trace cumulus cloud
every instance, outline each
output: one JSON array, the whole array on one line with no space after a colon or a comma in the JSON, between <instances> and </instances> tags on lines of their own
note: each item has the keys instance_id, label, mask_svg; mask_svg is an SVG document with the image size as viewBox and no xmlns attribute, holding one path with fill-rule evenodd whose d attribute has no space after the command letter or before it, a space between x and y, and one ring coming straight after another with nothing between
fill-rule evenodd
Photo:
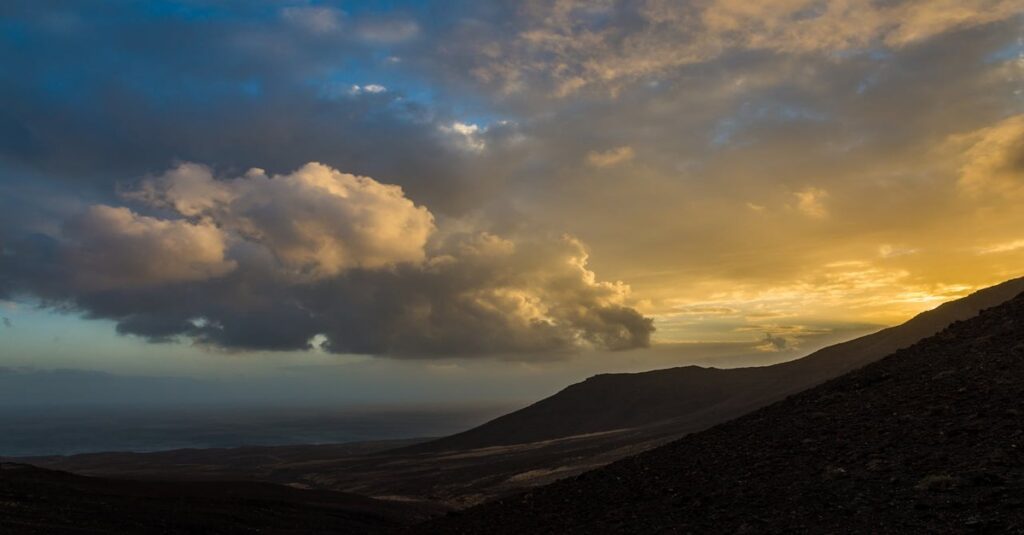
<instances>
[{"instance_id":1,"label":"cumulus cloud","mask_svg":"<svg viewBox=\"0 0 1024 535\"><path fill-rule=\"evenodd\" d=\"M293 274L317 277L329 276L354 267L374 268L424 260L426 241L434 229L433 217L429 211L407 199L399 186L382 184L370 178L343 173L319 163L309 163L292 173L268 177L262 169L252 169L243 177L217 181L208 167L194 164L183 164L163 175L144 181L138 191L125 194L130 198L142 200L152 205L172 208L182 216L197 217L214 222L221 228L233 232L249 243L260 245L272 254L281 265Z\"/></svg>"},{"instance_id":2,"label":"cumulus cloud","mask_svg":"<svg viewBox=\"0 0 1024 535\"><path fill-rule=\"evenodd\" d=\"M631 160L635 157L635 152L633 148L629 146L622 146L602 151L591 151L586 154L586 161L590 166L601 168L614 166Z\"/></svg>"},{"instance_id":3,"label":"cumulus cloud","mask_svg":"<svg viewBox=\"0 0 1024 535\"><path fill-rule=\"evenodd\" d=\"M174 16L154 19L143 7L122 5L114 22L107 11L61 8L104 32L54 32L39 19L38 2L14 2L11 14L24 35L3 45L14 73L2 87L7 106L0 122L5 173L0 173L0 298L18 281L36 281L37 294L68 300L97 317L114 318L122 331L154 338L181 336L224 347L301 347L317 334L333 330L335 347L408 348L412 338L351 331L360 310L393 325L397 317L439 317L453 295L472 294L495 284L449 285L444 293L422 297L416 313L397 290L392 303L376 297L419 276L441 286L446 279L436 259L447 255L468 263L453 242L440 243L454 220L468 221L528 250L526 225L580 235L600 260L599 274L629 279L648 314L666 311L672 299L706 301L710 292L770 285L813 297L771 310L750 311L747 295L727 305L771 317L810 310L872 322L896 322L953 294L937 291L940 283L980 286L1019 274L1008 254L970 254L1019 240L1012 230L1024 223L1018 197L1002 193L1013 181L1012 135L1003 142L992 128L1020 109L1019 21L1006 18L1014 3L997 0L696 2L533 0L526 2L462 2L435 13L414 9L418 30L391 27L361 9L315 31L315 11L277 12L242 2L201 21ZM184 176L128 192L135 216L217 227L225 241L224 259L238 267L207 279L89 290L69 272L73 241L58 229L82 201L116 206L111 182L165 168L175 157L240 171L257 162L270 173L253 172L253 183L313 160L401 187L410 200L431 209L438 227L420 249L412 247L372 268L360 264L361 252L321 256L315 232L294 251L276 246L279 228L237 202L240 177L174 168ZM627 144L644 158L627 179L588 168L587 151L603 152ZM855 257L885 267L838 286L830 279L807 279L803 269ZM349 319L330 327L299 287L350 303ZM535 299L508 292L488 294L489 310L517 310L515 317L540 317ZM927 150L956 132L964 136L938 156ZM971 205L961 168L985 194ZM505 127L480 117L506 117L516 125ZM830 194L825 199L803 189L811 184ZM795 192L811 193L802 213ZM338 66L359 65L357 76ZM145 299L162 307L147 313Z\"/></svg>"},{"instance_id":4,"label":"cumulus cloud","mask_svg":"<svg viewBox=\"0 0 1024 535\"><path fill-rule=\"evenodd\" d=\"M582 348L626 349L648 345L653 324L629 305L629 288L624 283L599 281L588 266L585 246L572 237L503 237L475 230L436 233L432 213L405 197L401 188L311 162L292 173L270 176L258 168L236 178L219 178L206 166L185 163L159 176L149 177L123 196L171 216L166 219L140 215L124 207L94 206L67 223L61 236L36 238L6 248L0 276L8 292L33 294L56 306L76 308L91 317L116 320L118 332L161 341L184 339L227 349L323 349L334 352L416 357L499 354L512 358L557 354Z\"/></svg>"},{"instance_id":5,"label":"cumulus cloud","mask_svg":"<svg viewBox=\"0 0 1024 535\"><path fill-rule=\"evenodd\" d=\"M235 262L225 258L226 240L220 229L209 223L193 223L183 220L162 220L139 215L126 208L98 205L90 208L83 214L67 222L63 234L69 241L65 254L78 286L91 290L205 280L225 275L237 267Z\"/></svg>"},{"instance_id":6,"label":"cumulus cloud","mask_svg":"<svg viewBox=\"0 0 1024 535\"><path fill-rule=\"evenodd\" d=\"M489 353L516 354L571 350L583 346L618 349L647 346L653 322L627 305L628 287L620 283L600 282L586 266L587 256L581 243L571 238L510 240L487 234L470 234L448 243L424 268L393 271L357 272L351 277L330 281L313 308L324 311L324 317L337 319L326 324L329 350L345 352L372 352L384 349L387 353L403 355L432 355ZM325 297L344 293L356 306Z\"/></svg>"},{"instance_id":7,"label":"cumulus cloud","mask_svg":"<svg viewBox=\"0 0 1024 535\"><path fill-rule=\"evenodd\" d=\"M211 169L203 165L188 162L184 162L169 170L160 176L144 180L139 187L134 190L121 192L124 197L142 202L155 207L170 209L188 217L198 216L230 201L231 195L228 188L222 183L215 180Z\"/></svg>"}]
</instances>

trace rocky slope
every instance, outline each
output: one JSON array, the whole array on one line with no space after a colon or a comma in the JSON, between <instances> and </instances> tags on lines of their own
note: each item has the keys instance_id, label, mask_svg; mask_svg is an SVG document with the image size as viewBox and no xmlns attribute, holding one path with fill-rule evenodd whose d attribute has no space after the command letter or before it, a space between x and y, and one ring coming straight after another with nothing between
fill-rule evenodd
<instances>
[{"instance_id":1,"label":"rocky slope","mask_svg":"<svg viewBox=\"0 0 1024 535\"><path fill-rule=\"evenodd\" d=\"M733 533L794 532L934 533L939 532L1024 532L1024 341L1024 296L1020 296L881 360L748 415L609 466L526 493L453 514L419 528L422 533L499 533L710 532Z\"/></svg>"},{"instance_id":2,"label":"rocky slope","mask_svg":"<svg viewBox=\"0 0 1024 535\"><path fill-rule=\"evenodd\" d=\"M705 368L693 366L629 374L603 374L570 386L551 397L462 433L409 447L408 451L420 452L469 449L522 443L657 424L673 428L680 434L696 431L736 417L874 361L940 331L953 322L975 316L980 310L1000 304L1024 291L1024 278L1018 278L974 293L921 314L903 324L869 335L822 349L804 358L771 366L730 369Z\"/></svg>"}]
</instances>

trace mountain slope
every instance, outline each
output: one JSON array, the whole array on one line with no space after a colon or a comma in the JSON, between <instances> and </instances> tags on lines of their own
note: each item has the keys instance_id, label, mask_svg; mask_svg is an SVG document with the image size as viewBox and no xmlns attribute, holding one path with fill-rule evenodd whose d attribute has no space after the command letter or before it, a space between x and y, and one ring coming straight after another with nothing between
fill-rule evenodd
<instances>
[{"instance_id":1,"label":"mountain slope","mask_svg":"<svg viewBox=\"0 0 1024 535\"><path fill-rule=\"evenodd\" d=\"M1024 294L877 362L733 421L580 476L468 510L420 527L424 533L738 532L1024 532L1024 414L1021 403L1024 392Z\"/></svg>"},{"instance_id":2,"label":"mountain slope","mask_svg":"<svg viewBox=\"0 0 1024 535\"><path fill-rule=\"evenodd\" d=\"M681 434L696 431L733 418L876 360L938 332L953 322L973 317L981 310L1002 303L1024 291L1024 278L1018 278L977 292L918 315L904 324L853 340L822 349L802 359L764 367L728 369L705 368L693 366L630 374L602 374L573 385L546 399L462 433L409 447L407 451L418 452L461 450L531 442L661 423Z\"/></svg>"},{"instance_id":3,"label":"mountain slope","mask_svg":"<svg viewBox=\"0 0 1024 535\"><path fill-rule=\"evenodd\" d=\"M1024 279L1017 279L943 305L900 326L822 350L804 359L774 366L728 370L687 367L637 374L602 375L565 389L562 393L464 434L433 442L422 448L408 447L372 452L341 446L295 446L209 450L185 450L149 453L111 453L27 459L32 464L89 475L134 479L255 480L436 503L461 508L583 473L741 415L880 357L890 348L903 347L943 328L954 320L975 315L978 310L1005 301L1024 289ZM511 444L477 448L478 444L505 444ZM539 440L554 435L572 435Z\"/></svg>"},{"instance_id":4,"label":"mountain slope","mask_svg":"<svg viewBox=\"0 0 1024 535\"><path fill-rule=\"evenodd\" d=\"M265 483L241 482L145 482L84 477L22 464L0 463L0 533L333 533L346 532L373 533L389 531L424 518L437 511L405 504L376 500L357 495L326 491L303 490Z\"/></svg>"}]
</instances>

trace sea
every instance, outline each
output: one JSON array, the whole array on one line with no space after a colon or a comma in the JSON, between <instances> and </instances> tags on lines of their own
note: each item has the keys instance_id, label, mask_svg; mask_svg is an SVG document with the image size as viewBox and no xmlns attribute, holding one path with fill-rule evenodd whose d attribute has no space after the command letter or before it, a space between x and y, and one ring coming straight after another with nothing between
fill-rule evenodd
<instances>
[{"instance_id":1,"label":"sea","mask_svg":"<svg viewBox=\"0 0 1024 535\"><path fill-rule=\"evenodd\" d=\"M55 455L116 451L121 452L144 452L188 448L211 448L342 443L443 436L466 430L507 412L515 408L501 405L484 406L352 407L169 406L80 406L0 407L0 457Z\"/></svg>"}]
</instances>

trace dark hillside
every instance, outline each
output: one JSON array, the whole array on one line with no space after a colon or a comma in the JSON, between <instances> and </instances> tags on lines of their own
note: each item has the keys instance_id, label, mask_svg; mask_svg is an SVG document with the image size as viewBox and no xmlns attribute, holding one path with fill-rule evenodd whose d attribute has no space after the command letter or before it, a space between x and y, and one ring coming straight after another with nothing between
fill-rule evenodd
<instances>
[{"instance_id":1,"label":"dark hillside","mask_svg":"<svg viewBox=\"0 0 1024 535\"><path fill-rule=\"evenodd\" d=\"M378 500L339 492L304 490L266 483L244 482L171 482L133 481L86 477L14 463L0 463L0 534L163 533L168 534L237 533L376 533L390 531L437 513L434 509Z\"/></svg>"},{"instance_id":2,"label":"dark hillside","mask_svg":"<svg viewBox=\"0 0 1024 535\"><path fill-rule=\"evenodd\" d=\"M1012 532L1024 531L1024 295L872 364L738 419L591 472L529 492L457 513L421 528L424 533L529 533L682 532L711 533L808 532Z\"/></svg>"},{"instance_id":3,"label":"dark hillside","mask_svg":"<svg viewBox=\"0 0 1024 535\"><path fill-rule=\"evenodd\" d=\"M981 310L1003 303L1024 291L1024 278L1018 278L977 292L918 315L906 323L869 335L822 349L804 358L771 366L733 369L704 368L693 366L629 374L602 374L573 385L546 399L462 433L407 448L410 452L458 450L532 442L569 436L645 426L658 423L665 433L669 428L679 435L699 430L736 417L874 361L937 333L953 322L973 317Z\"/></svg>"},{"instance_id":4,"label":"dark hillside","mask_svg":"<svg viewBox=\"0 0 1024 535\"><path fill-rule=\"evenodd\" d=\"M667 443L678 438L750 412L884 356L939 331L958 319L972 318L981 309L1000 304L1024 290L1024 279L1015 279L923 313L905 324L819 351L803 359L774 366L725 370L693 367L678 368L635 374L603 374L569 387L558 394L462 434L419 445L404 444L388 451L384 443L369 448L353 445L185 450L149 453L106 453L22 460L40 466L89 475L128 479L177 480L257 480L391 498L441 503L449 507L462 508L584 472Z\"/></svg>"}]
</instances>

